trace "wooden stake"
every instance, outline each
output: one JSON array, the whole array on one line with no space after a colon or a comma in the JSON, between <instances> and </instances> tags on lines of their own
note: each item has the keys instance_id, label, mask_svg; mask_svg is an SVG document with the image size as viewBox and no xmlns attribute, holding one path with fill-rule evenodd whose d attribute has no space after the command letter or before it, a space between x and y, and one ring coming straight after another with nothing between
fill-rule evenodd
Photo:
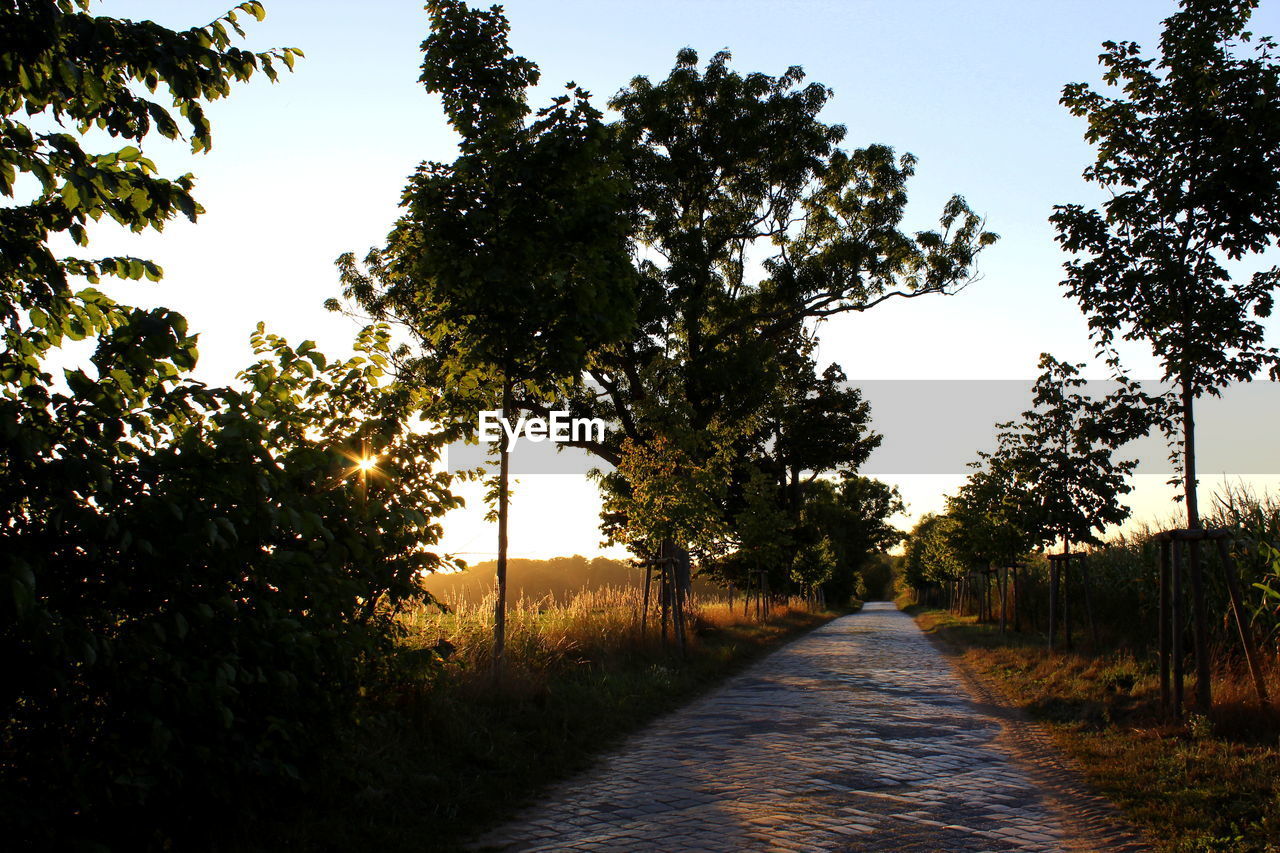
<instances>
[{"instance_id":1,"label":"wooden stake","mask_svg":"<svg viewBox=\"0 0 1280 853\"><path fill-rule=\"evenodd\" d=\"M1083 595L1093 651L1097 652L1099 645L1097 627L1092 606L1091 584L1088 558L1082 555L1080 558L1081 576L1083 587Z\"/></svg>"},{"instance_id":2,"label":"wooden stake","mask_svg":"<svg viewBox=\"0 0 1280 853\"><path fill-rule=\"evenodd\" d=\"M1071 595L1070 591L1071 561L1071 553L1066 549L1070 546L1064 546L1064 557L1062 561L1062 593L1061 598L1063 630L1066 649L1072 650L1073 644L1070 615L1070 607Z\"/></svg>"},{"instance_id":3,"label":"wooden stake","mask_svg":"<svg viewBox=\"0 0 1280 853\"><path fill-rule=\"evenodd\" d=\"M645 563L645 575L640 626L640 634L642 641L645 636L647 627L647 620L650 609L650 599L652 580L652 560L646 558Z\"/></svg>"},{"instance_id":4,"label":"wooden stake","mask_svg":"<svg viewBox=\"0 0 1280 853\"><path fill-rule=\"evenodd\" d=\"M1048 622L1049 644L1050 650L1054 649L1055 645L1057 625L1058 565L1055 560L1049 559L1049 566L1050 581L1049 586L1049 618Z\"/></svg>"},{"instance_id":5,"label":"wooden stake","mask_svg":"<svg viewBox=\"0 0 1280 853\"><path fill-rule=\"evenodd\" d=\"M1170 653L1171 649L1170 582L1170 543L1165 541L1160 543L1159 588L1159 623L1158 627L1159 647L1161 708L1167 712L1170 705Z\"/></svg>"},{"instance_id":6,"label":"wooden stake","mask_svg":"<svg viewBox=\"0 0 1280 853\"><path fill-rule=\"evenodd\" d=\"M1200 540L1193 539L1188 544L1188 567L1191 580L1192 596L1193 634L1197 682L1196 687L1196 707L1202 713L1208 713L1212 706L1211 691L1211 663L1209 658L1207 610L1203 567L1200 558Z\"/></svg>"},{"instance_id":7,"label":"wooden stake","mask_svg":"<svg viewBox=\"0 0 1280 853\"><path fill-rule=\"evenodd\" d=\"M1258 653L1244 610L1234 561L1231 556L1226 540L1219 537L1217 544L1223 567L1234 616L1245 653L1246 659L1260 704L1266 706L1269 700L1265 679L1261 670Z\"/></svg>"},{"instance_id":8,"label":"wooden stake","mask_svg":"<svg viewBox=\"0 0 1280 853\"><path fill-rule=\"evenodd\" d=\"M1181 543L1174 541L1171 546L1172 601L1171 606L1171 638L1173 689L1173 702L1175 718L1181 721L1183 706L1184 675L1183 668L1184 637L1183 632L1183 608L1181 550Z\"/></svg>"}]
</instances>

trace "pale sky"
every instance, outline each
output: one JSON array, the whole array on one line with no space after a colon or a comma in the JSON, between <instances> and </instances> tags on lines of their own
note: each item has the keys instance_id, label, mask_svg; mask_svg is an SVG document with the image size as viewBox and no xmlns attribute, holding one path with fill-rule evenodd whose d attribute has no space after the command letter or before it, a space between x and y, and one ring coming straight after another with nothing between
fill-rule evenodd
<instances>
[{"instance_id":1,"label":"pale sky","mask_svg":"<svg viewBox=\"0 0 1280 853\"><path fill-rule=\"evenodd\" d=\"M632 2L628 0L515 0L506 4L515 50L540 64L544 81L535 106L570 79L594 93L599 106L635 75L666 76L679 49L691 45L704 59L728 47L738 71L777 74L794 64L836 92L822 118L848 126L847 148L882 142L919 157L918 174L909 186L908 230L931 227L946 197L959 191L1003 239L981 259L982 280L956 296L885 304L866 314L835 318L823 326L820 359L839 362L854 383L859 379L1007 379L1032 377L1042 350L1075 362L1091 359L1084 320L1059 287L1062 260L1047 219L1054 203L1095 202L1098 194L1079 177L1091 157L1079 122L1057 103L1063 83L1096 80L1101 41L1134 39L1153 52L1161 20L1176 8L1171 0L970 0L851 0L847 2L710 0ZM161 235L132 236L103 226L94 232L94 253L127 252L159 261L167 275L160 285L114 285L112 295L137 305L164 304L184 313L201 336L200 378L224 383L251 360L247 337L258 319L294 342L314 338L327 353L348 353L355 326L321 307L338 289L333 259L380 243L394 221L405 180L421 160L453 158L453 139L435 100L416 83L427 17L417 0L266 0L267 21L248 24L247 47L296 46L307 54L275 87L258 79L211 108L213 152L192 158L182 146L152 143L145 149L166 174L196 173L198 197L208 212L196 226L176 221ZM512 555L600 554L595 487L579 476L541 475L522 478L512 504ZM207 22L231 5L227 0L102 0L97 13L156 20L175 29ZM496 538L471 490L472 507L446 518L446 547L477 560L491 556ZM910 516L940 508L942 494L962 482L959 476L893 476L911 505ZM1131 502L1138 517L1166 517L1174 511L1161 476L1140 477ZM1280 34L1280 4L1264 0L1251 29L1261 34ZM1130 348L1125 363L1136 376L1155 376L1154 364L1141 348ZM1257 484L1280 487L1274 476Z\"/></svg>"}]
</instances>

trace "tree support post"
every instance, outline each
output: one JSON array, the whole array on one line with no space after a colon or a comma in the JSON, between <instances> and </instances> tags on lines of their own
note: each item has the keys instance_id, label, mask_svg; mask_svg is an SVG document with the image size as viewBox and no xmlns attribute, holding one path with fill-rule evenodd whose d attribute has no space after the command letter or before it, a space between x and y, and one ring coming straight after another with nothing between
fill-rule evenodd
<instances>
[{"instance_id":1,"label":"tree support post","mask_svg":"<svg viewBox=\"0 0 1280 853\"><path fill-rule=\"evenodd\" d=\"M1196 707L1202 713L1208 713L1211 708L1211 665L1209 653L1207 607L1205 594L1204 571L1200 558L1200 539L1192 539L1188 544L1188 565L1192 591L1193 634L1196 674Z\"/></svg>"},{"instance_id":2,"label":"tree support post","mask_svg":"<svg viewBox=\"0 0 1280 853\"><path fill-rule=\"evenodd\" d=\"M1241 593L1239 587L1236 567L1225 537L1218 537L1217 542L1219 554L1222 562L1233 613L1251 675L1260 704L1265 706L1270 702L1264 676L1261 670L1258 651L1243 606Z\"/></svg>"},{"instance_id":3,"label":"tree support post","mask_svg":"<svg viewBox=\"0 0 1280 853\"><path fill-rule=\"evenodd\" d=\"M1171 650L1170 589L1170 553L1171 543L1163 540L1160 544L1160 560L1158 581L1159 591L1158 629L1159 645L1159 667L1161 707L1166 713L1169 709L1171 699L1170 690L1170 654Z\"/></svg>"},{"instance_id":4,"label":"tree support post","mask_svg":"<svg viewBox=\"0 0 1280 853\"><path fill-rule=\"evenodd\" d=\"M640 636L642 641L644 640L647 628L647 621L650 610L650 598L653 573L653 562L651 558L646 558L644 562L645 572L644 586L642 596L642 600L640 622Z\"/></svg>"},{"instance_id":5,"label":"tree support post","mask_svg":"<svg viewBox=\"0 0 1280 853\"><path fill-rule=\"evenodd\" d=\"M1171 572L1172 576L1171 591L1172 598L1171 609L1171 639L1173 690L1173 707L1175 719L1181 720L1183 707L1184 674L1183 669L1184 638L1183 625L1183 611L1181 543L1175 540L1171 545Z\"/></svg>"},{"instance_id":6,"label":"tree support post","mask_svg":"<svg viewBox=\"0 0 1280 853\"><path fill-rule=\"evenodd\" d=\"M1048 635L1049 650L1053 650L1055 646L1057 627L1057 607L1059 567L1054 555L1048 555L1049 568Z\"/></svg>"},{"instance_id":7,"label":"tree support post","mask_svg":"<svg viewBox=\"0 0 1280 853\"><path fill-rule=\"evenodd\" d=\"M1007 619L1008 579L1008 567L999 568L998 581L1000 600L1000 632L1002 636L1006 633Z\"/></svg>"},{"instance_id":8,"label":"tree support post","mask_svg":"<svg viewBox=\"0 0 1280 853\"><path fill-rule=\"evenodd\" d=\"M1082 555L1079 559L1081 571L1081 577L1083 597L1093 651L1096 653L1099 646L1098 633L1092 603L1091 583L1088 560L1087 556Z\"/></svg>"},{"instance_id":9,"label":"tree support post","mask_svg":"<svg viewBox=\"0 0 1280 853\"><path fill-rule=\"evenodd\" d=\"M1070 604L1071 598L1070 589L1071 563L1072 555L1065 551L1061 563L1062 592L1061 597L1062 619L1065 649L1073 650L1073 641L1070 616L1071 612Z\"/></svg>"}]
</instances>

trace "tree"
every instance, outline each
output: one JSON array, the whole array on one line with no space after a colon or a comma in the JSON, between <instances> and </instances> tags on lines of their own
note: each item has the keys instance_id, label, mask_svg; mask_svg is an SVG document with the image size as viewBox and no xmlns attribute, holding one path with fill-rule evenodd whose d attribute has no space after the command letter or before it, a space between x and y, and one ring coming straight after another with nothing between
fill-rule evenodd
<instances>
[{"instance_id":1,"label":"tree","mask_svg":"<svg viewBox=\"0 0 1280 853\"><path fill-rule=\"evenodd\" d=\"M571 84L528 124L527 90L539 80L537 65L513 53L508 43L509 26L499 7L478 12L455 0L429 2L431 33L423 43L422 81L429 92L441 95L446 116L459 135L459 157L452 163L423 163L403 194L405 211L382 250L370 253L367 273L359 269L349 255L339 260L347 293L378 317L402 320L415 334L430 365L430 383L440 388L497 386L504 419L513 412L516 391L541 400L556 383L575 383L592 352L630 332L634 319L634 276L626 240L628 225L605 129L586 92ZM500 442L497 487L498 550L494 666L499 672L504 653L508 506L508 447ZM444 416L474 419L474 395L458 400Z\"/></svg>"},{"instance_id":2,"label":"tree","mask_svg":"<svg viewBox=\"0 0 1280 853\"><path fill-rule=\"evenodd\" d=\"M719 52L700 75L695 52L684 50L669 78L657 84L638 77L610 103L623 116L613 127L627 151L633 205L640 224L636 239L652 249L640 270L643 282L640 335L606 354L595 378L608 393L601 398L624 422L629 400L645 399L643 366L664 355L683 364L671 391L681 393L693 408L697 426L720 408L753 410L760 393L748 393L760 375L758 354L795 337L804 321L847 311L865 310L886 299L942 292L966 282L974 255L995 237L980 231L980 221L955 197L944 212L942 233L925 232L912 239L898 230L906 204L905 183L914 170L914 159L877 145L848 154L836 148L845 128L824 124L815 117L832 93L816 83L800 88L804 73L794 67L778 78L756 73L743 77L729 69L729 54ZM765 277L752 283L745 257L763 249Z\"/></svg>"},{"instance_id":3,"label":"tree","mask_svg":"<svg viewBox=\"0 0 1280 853\"><path fill-rule=\"evenodd\" d=\"M823 586L824 599L841 604L857 593L860 582L864 581L869 567L878 555L902 541L904 533L889 523L891 518L907 508L896 489L879 480L845 471L838 481L818 479L804 487L803 523L800 536L810 541L829 541L835 562L834 570Z\"/></svg>"},{"instance_id":4,"label":"tree","mask_svg":"<svg viewBox=\"0 0 1280 853\"><path fill-rule=\"evenodd\" d=\"M988 457L990 476L1015 479L1013 484L1004 486L1025 502L1010 533L1028 532L1037 545L1062 544L1062 554L1069 554L1072 544L1099 542L1096 534L1128 517L1129 510L1119 500L1132 489L1127 480L1137 461L1115 461L1113 453L1118 446L1146 432L1151 422L1146 416L1155 403L1129 383L1104 399L1092 399L1078 392L1085 384L1078 365L1061 362L1046 352L1038 363L1042 370L1033 387L1033 407L1023 413L1021 420L1001 425L1000 448L994 456Z\"/></svg>"},{"instance_id":5,"label":"tree","mask_svg":"<svg viewBox=\"0 0 1280 853\"><path fill-rule=\"evenodd\" d=\"M1280 240L1280 75L1271 38L1256 39L1245 29L1258 0L1181 0L1179 11L1164 21L1158 58L1144 58L1137 43L1106 42L1101 57L1106 85L1123 88L1121 97L1108 97L1081 83L1064 87L1062 102L1072 113L1089 121L1086 139L1097 147L1097 157L1084 176L1112 194L1099 211L1078 205L1059 205L1052 216L1062 248L1079 256L1067 263L1065 285L1087 315L1095 343L1108 351L1116 337L1148 341L1176 390L1182 490L1190 531L1202 528L1196 490L1194 401L1204 394L1216 395L1230 381L1247 381L1268 367L1276 376L1280 355L1264 343L1264 328L1257 318L1269 316L1280 274L1274 266L1239 281L1230 264L1265 251ZM1199 637L1205 633L1204 586L1196 544L1192 544L1188 558ZM1207 655L1201 654L1199 704L1209 705Z\"/></svg>"},{"instance_id":6,"label":"tree","mask_svg":"<svg viewBox=\"0 0 1280 853\"><path fill-rule=\"evenodd\" d=\"M603 418L615 426L605 441L579 442L606 462L616 463L621 442L649 443L669 427L672 409L681 414L680 432L723 431L731 424L755 425L777 397L780 351L799 346L807 324L838 313L864 311L889 299L954 292L971 280L975 256L995 239L958 196L945 205L938 230L909 235L900 230L915 159L879 145L848 152L838 149L846 130L817 119L832 92L818 84L803 85L804 73L796 66L777 76L733 72L728 52L717 53L701 71L695 51L685 49L665 81L637 77L609 103L621 116L610 128L622 152L639 280L638 322L628 339L599 349L587 370L595 385L578 389L564 404L578 414ZM764 274L753 278L754 258Z\"/></svg>"},{"instance_id":7,"label":"tree","mask_svg":"<svg viewBox=\"0 0 1280 853\"><path fill-rule=\"evenodd\" d=\"M958 522L955 544L971 563L981 565L996 563L1007 565L1040 544L1033 532L1037 498L1027 491L1025 485L1013 469L1009 452L991 455L984 454L967 480L946 502L947 514Z\"/></svg>"},{"instance_id":8,"label":"tree","mask_svg":"<svg viewBox=\"0 0 1280 853\"><path fill-rule=\"evenodd\" d=\"M949 516L927 513L919 519L907 538L903 565L905 581L916 591L917 600L926 599L939 589L948 585L961 577L967 569L962 557L955 552L952 544L954 537L957 521Z\"/></svg>"},{"instance_id":9,"label":"tree","mask_svg":"<svg viewBox=\"0 0 1280 853\"><path fill-rule=\"evenodd\" d=\"M968 519L988 508L985 524L962 529L962 548L984 560L996 557L1008 560L1022 548L1062 544L1064 588L1069 589L1069 558L1073 544L1099 544L1098 533L1128 517L1129 509L1119 499L1132 490L1127 480L1137 461L1116 461L1115 448L1147 432L1161 403L1125 379L1114 393L1096 400L1079 392L1085 384L1079 366L1061 362L1048 354L1041 354L1041 373L1034 386L1032 408L1024 412L1020 421L1000 425L999 448L994 455L983 454L984 470L980 469L954 505L961 518ZM1051 561L1049 642L1052 647L1056 635L1058 563ZM974 538L985 532L993 536L985 545Z\"/></svg>"},{"instance_id":10,"label":"tree","mask_svg":"<svg viewBox=\"0 0 1280 853\"><path fill-rule=\"evenodd\" d=\"M849 387L844 372L838 364L830 364L820 375L812 355L817 343L816 335L803 333L793 341L780 341L772 360L776 363L771 399L766 402L759 421L761 426L750 439L756 445L745 452L759 459L759 465L772 473L781 490L780 497L790 513L793 524L798 523L804 498L803 487L824 474L855 471L881 443L882 437L870 429L871 410L858 389Z\"/></svg>"}]
</instances>

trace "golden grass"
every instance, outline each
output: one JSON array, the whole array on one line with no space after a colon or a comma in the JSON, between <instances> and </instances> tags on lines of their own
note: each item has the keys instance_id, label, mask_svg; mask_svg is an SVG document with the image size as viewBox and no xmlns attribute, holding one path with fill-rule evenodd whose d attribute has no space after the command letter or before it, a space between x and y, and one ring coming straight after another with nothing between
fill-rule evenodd
<instances>
[{"instance_id":1,"label":"golden grass","mask_svg":"<svg viewBox=\"0 0 1280 853\"><path fill-rule=\"evenodd\" d=\"M608 587L578 592L562 603L551 596L534 599L521 596L507 603L505 667L512 673L544 673L561 667L597 664L622 655L650 654L664 647L657 610L652 604L646 625L641 629L642 594L635 587ZM445 610L432 606L418 607L402 615L401 622L405 630L404 645L411 649L445 648L450 670L485 671L492 664L495 593L490 594L478 602L459 597L444 600ZM726 598L695 598L690 601L688 649L692 653L707 636L729 629L756 626L759 622L739 598L731 604ZM799 599L773 606L767 622L784 621L810 612Z\"/></svg>"},{"instance_id":2,"label":"golden grass","mask_svg":"<svg viewBox=\"0 0 1280 853\"><path fill-rule=\"evenodd\" d=\"M840 615L788 605L775 607L763 624L744 613L740 597L731 613L726 601L711 599L692 602L690 641L683 657L669 643L664 647L652 622L642 637L639 627L640 597L635 589L598 589L564 600L516 598L507 613L507 657L501 681L491 678L493 598L476 603L448 602L449 612L428 607L403 614L401 652L389 663L384 684L368 694L360 723L335 754L323 785L281 813L281 819L234 848L253 853L286 849L294 851L371 850L394 853L457 849L469 838L531 800L549 784L588 765L592 758L659 714L671 710L785 640Z\"/></svg>"},{"instance_id":3,"label":"golden grass","mask_svg":"<svg viewBox=\"0 0 1280 853\"><path fill-rule=\"evenodd\" d=\"M1214 678L1215 708L1209 717L1190 714L1179 724L1160 714L1158 673L1152 660L1123 651L1094 655L1047 651L1040 642L1011 633L1001 638L997 628L933 609L917 613L920 626L943 639L971 671L976 671L1009 701L1043 722L1056 744L1079 762L1090 784L1121 807L1161 851L1232 851L1236 853L1280 852L1280 712L1260 708L1247 674L1236 664L1218 666ZM1269 676L1273 691L1280 683L1280 672L1271 660Z\"/></svg>"}]
</instances>

